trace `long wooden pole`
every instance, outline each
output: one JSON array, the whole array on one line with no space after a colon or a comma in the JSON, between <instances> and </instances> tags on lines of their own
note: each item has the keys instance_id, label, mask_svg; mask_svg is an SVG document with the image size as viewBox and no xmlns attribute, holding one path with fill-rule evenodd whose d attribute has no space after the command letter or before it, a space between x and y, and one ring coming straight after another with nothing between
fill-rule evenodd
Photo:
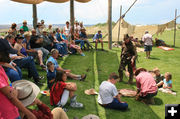
<instances>
[{"instance_id":1,"label":"long wooden pole","mask_svg":"<svg viewBox=\"0 0 180 119\"><path fill-rule=\"evenodd\" d=\"M108 42L109 40L108 44L108 48L111 49L112 49L112 0L108 0Z\"/></svg>"},{"instance_id":2,"label":"long wooden pole","mask_svg":"<svg viewBox=\"0 0 180 119\"><path fill-rule=\"evenodd\" d=\"M73 36L74 34L74 0L70 0L70 15L71 29L71 40L75 39L74 38Z\"/></svg>"},{"instance_id":3,"label":"long wooden pole","mask_svg":"<svg viewBox=\"0 0 180 119\"><path fill-rule=\"evenodd\" d=\"M175 9L175 17L174 21L175 19L174 26L174 45L173 46L175 47L176 33L176 21L177 17L176 19L177 15L177 9Z\"/></svg>"},{"instance_id":4,"label":"long wooden pole","mask_svg":"<svg viewBox=\"0 0 180 119\"><path fill-rule=\"evenodd\" d=\"M122 17L126 17L125 16L127 13L134 5L137 1L138 0L135 0L133 3L128 9L122 16Z\"/></svg>"},{"instance_id":5,"label":"long wooden pole","mask_svg":"<svg viewBox=\"0 0 180 119\"><path fill-rule=\"evenodd\" d=\"M121 21L122 9L122 4L120 7L120 16L119 23L118 36L118 44L119 42L120 37L120 33Z\"/></svg>"},{"instance_id":6,"label":"long wooden pole","mask_svg":"<svg viewBox=\"0 0 180 119\"><path fill-rule=\"evenodd\" d=\"M36 4L34 4L32 5L33 9L33 25L34 29L36 29L37 21L37 8Z\"/></svg>"}]
</instances>

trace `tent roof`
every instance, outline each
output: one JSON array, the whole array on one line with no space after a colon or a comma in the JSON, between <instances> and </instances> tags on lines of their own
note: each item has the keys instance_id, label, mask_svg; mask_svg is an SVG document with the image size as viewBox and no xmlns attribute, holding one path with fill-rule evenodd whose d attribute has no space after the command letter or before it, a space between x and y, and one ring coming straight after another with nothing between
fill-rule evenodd
<instances>
[{"instance_id":1,"label":"tent roof","mask_svg":"<svg viewBox=\"0 0 180 119\"><path fill-rule=\"evenodd\" d=\"M44 1L53 2L58 3L62 3L70 1L68 0L10 0L12 1L21 3L30 4L38 4ZM92 0L74 0L78 2L85 3L90 1Z\"/></svg>"}]
</instances>

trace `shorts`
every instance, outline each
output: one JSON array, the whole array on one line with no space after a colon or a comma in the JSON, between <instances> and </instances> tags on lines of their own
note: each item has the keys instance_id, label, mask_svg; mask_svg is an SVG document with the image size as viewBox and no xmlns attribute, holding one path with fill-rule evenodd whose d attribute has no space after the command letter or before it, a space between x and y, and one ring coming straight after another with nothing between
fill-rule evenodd
<instances>
[{"instance_id":1,"label":"shorts","mask_svg":"<svg viewBox=\"0 0 180 119\"><path fill-rule=\"evenodd\" d=\"M152 51L152 45L144 45L144 51Z\"/></svg>"}]
</instances>

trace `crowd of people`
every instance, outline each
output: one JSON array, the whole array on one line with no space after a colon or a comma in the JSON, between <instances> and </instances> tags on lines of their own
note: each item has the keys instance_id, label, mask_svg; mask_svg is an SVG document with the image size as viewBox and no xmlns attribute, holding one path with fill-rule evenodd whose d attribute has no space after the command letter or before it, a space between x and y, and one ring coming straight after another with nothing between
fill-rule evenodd
<instances>
[{"instance_id":1,"label":"crowd of people","mask_svg":"<svg viewBox=\"0 0 180 119\"><path fill-rule=\"evenodd\" d=\"M17 24L13 23L6 36L0 39L0 96L1 98L0 105L5 104L6 106L0 108L0 117L11 119L69 119L62 108L66 105L69 98L70 98L70 106L74 108L82 108L84 105L76 100L77 96L75 93L77 90L77 84L72 82L67 82L67 77L79 81L84 81L86 78L86 74L73 74L70 69L65 69L60 67L57 60L59 56L63 57L69 54L74 54L78 52L82 57L86 55L82 52L85 50L93 49L93 45L89 41L86 33L86 29L83 25L83 23L75 22L75 26L74 34L72 34L72 30L69 22L67 21L63 29L57 28L55 30L51 24L46 28L44 20L37 24L36 29L28 29L27 21L23 21L23 25L17 31ZM136 69L136 64L137 54L136 47L133 42L137 42L126 33L122 44L121 59L118 72L119 72L119 76L115 73L110 74L107 81L103 81L100 85L99 89L98 102L102 107L120 110L124 110L128 109L128 103L121 101L121 97L115 85L119 79L123 82L123 70L126 70L126 66L128 66L129 78L128 84L133 84L133 78L136 78L137 92L136 100L140 100L147 104L147 103L154 104L153 97L157 95L158 87L168 88L168 89L172 88L171 74L169 72L165 73L165 77L162 77L158 68L153 69L154 76L144 68L140 68ZM37 63L47 74L47 86L50 91L50 104L56 107L51 111L48 106L36 98L40 91L38 86L42 84L40 80L44 79L44 76L40 76L36 67ZM150 58L150 52L152 49L152 37L147 31L143 37L144 46L146 53L146 58ZM94 35L93 40L95 43L95 50L100 41L102 50L104 50L103 45L102 34L100 30ZM28 78L32 78L34 82L22 79L22 72L25 68L28 74ZM26 108L30 105L37 105L39 111Z\"/></svg>"}]
</instances>

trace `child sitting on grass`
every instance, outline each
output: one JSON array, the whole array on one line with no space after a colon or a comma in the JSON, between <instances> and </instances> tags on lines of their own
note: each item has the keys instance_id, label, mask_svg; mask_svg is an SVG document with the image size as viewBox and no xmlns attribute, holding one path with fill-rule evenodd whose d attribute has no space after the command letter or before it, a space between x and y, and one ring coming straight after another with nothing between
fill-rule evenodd
<instances>
[{"instance_id":1,"label":"child sitting on grass","mask_svg":"<svg viewBox=\"0 0 180 119\"><path fill-rule=\"evenodd\" d=\"M47 75L47 84L49 89L51 90L51 86L52 87L55 80L56 75L56 71L54 67L54 65L50 60L47 64L47 70L48 68Z\"/></svg>"},{"instance_id":2,"label":"child sitting on grass","mask_svg":"<svg viewBox=\"0 0 180 119\"><path fill-rule=\"evenodd\" d=\"M56 77L53 85L50 91L50 104L55 106L62 107L67 103L69 96L71 101L70 106L76 108L82 108L83 106L83 104L76 101L76 97L77 97L74 93L77 89L76 83L70 82L66 82L67 78L67 76L65 72L63 72L57 71L56 73Z\"/></svg>"},{"instance_id":3,"label":"child sitting on grass","mask_svg":"<svg viewBox=\"0 0 180 119\"><path fill-rule=\"evenodd\" d=\"M165 77L162 82L161 80L157 85L159 88L159 86L163 86L163 88L168 88L168 89L172 88L172 83L171 78L172 80L172 75L168 72L165 73Z\"/></svg>"},{"instance_id":4,"label":"child sitting on grass","mask_svg":"<svg viewBox=\"0 0 180 119\"><path fill-rule=\"evenodd\" d=\"M155 74L154 78L156 82L156 84L157 84L162 81L163 81L164 77L161 73L160 75L160 71L157 67L153 69L153 73ZM162 87L161 85L159 88Z\"/></svg>"},{"instance_id":5,"label":"child sitting on grass","mask_svg":"<svg viewBox=\"0 0 180 119\"><path fill-rule=\"evenodd\" d=\"M158 87L161 86L164 88L159 88L159 91L161 91L165 93L170 93L168 94L176 95L176 92L174 92L171 90L172 86L172 80L171 82L172 76L169 72L166 72L165 75L165 79L164 77L163 81L159 82L157 85Z\"/></svg>"}]
</instances>

